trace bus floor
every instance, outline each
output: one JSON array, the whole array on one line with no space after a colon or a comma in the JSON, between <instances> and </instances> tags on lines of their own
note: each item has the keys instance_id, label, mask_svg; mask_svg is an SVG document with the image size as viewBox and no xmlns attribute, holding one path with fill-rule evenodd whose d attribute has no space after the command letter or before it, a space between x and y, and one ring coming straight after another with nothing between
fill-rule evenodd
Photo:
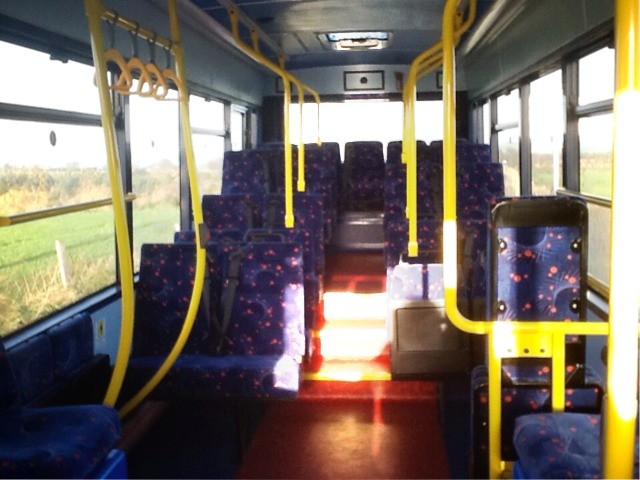
<instances>
[{"instance_id":1,"label":"bus floor","mask_svg":"<svg viewBox=\"0 0 640 480\"><path fill-rule=\"evenodd\" d=\"M437 383L425 381L391 381L386 324L386 285L384 268L380 254L356 253L332 253L327 256L324 303L324 325L320 333L322 362L308 369L296 402L270 404L247 450L236 478L318 478L345 479L368 478L447 478L450 474L442 431L438 418Z\"/></svg>"},{"instance_id":2,"label":"bus floor","mask_svg":"<svg viewBox=\"0 0 640 480\"><path fill-rule=\"evenodd\" d=\"M380 255L361 253L330 253L327 257L324 305L326 321L320 333L323 357L321 364L307 370L297 400L280 402L194 401L173 403L128 456L130 478L441 478L466 476L466 460L459 450L460 439L451 437L445 430L461 427L466 431L469 424L459 425L468 409L461 404L443 416L443 405L452 402L447 387L441 382L417 380L391 381L385 320L386 313L385 274Z\"/></svg>"}]
</instances>

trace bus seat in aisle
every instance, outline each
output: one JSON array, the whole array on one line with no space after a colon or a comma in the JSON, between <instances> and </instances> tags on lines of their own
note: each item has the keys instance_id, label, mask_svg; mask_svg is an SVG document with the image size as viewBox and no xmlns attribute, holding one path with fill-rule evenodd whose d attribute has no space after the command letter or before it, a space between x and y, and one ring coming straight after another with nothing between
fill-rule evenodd
<instances>
[{"instance_id":1,"label":"bus seat in aisle","mask_svg":"<svg viewBox=\"0 0 640 480\"><path fill-rule=\"evenodd\" d=\"M490 275L487 304L488 315L497 321L522 320L580 321L586 317L586 284L587 216L586 206L582 201L566 197L534 197L502 200L493 210L490 249ZM513 461L517 458L512 442L515 419L522 414L550 411L550 358L502 358L502 458ZM566 396L565 409L570 412L599 412L602 392L597 375L585 366L584 338L567 335L565 376ZM485 367L477 367L472 374L472 430L474 457L474 475L487 475L487 424L488 412L487 375Z\"/></svg>"}]
</instances>

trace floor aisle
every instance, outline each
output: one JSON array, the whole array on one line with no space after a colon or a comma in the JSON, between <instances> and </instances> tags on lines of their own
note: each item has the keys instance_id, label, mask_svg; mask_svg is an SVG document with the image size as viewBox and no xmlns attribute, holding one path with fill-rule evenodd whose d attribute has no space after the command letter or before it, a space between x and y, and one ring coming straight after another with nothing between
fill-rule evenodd
<instances>
[{"instance_id":1,"label":"floor aisle","mask_svg":"<svg viewBox=\"0 0 640 480\"><path fill-rule=\"evenodd\" d=\"M237 478L345 479L410 478L447 478L449 474L444 443L437 415L435 383L427 382L311 382L304 383L299 399L291 403L271 404L247 452Z\"/></svg>"}]
</instances>

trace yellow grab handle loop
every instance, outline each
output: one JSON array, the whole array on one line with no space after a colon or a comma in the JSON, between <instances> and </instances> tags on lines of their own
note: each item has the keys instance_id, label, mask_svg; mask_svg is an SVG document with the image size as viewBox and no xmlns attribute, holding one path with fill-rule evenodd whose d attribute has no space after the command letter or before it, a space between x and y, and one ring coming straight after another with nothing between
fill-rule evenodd
<instances>
[{"instance_id":1,"label":"yellow grab handle loop","mask_svg":"<svg viewBox=\"0 0 640 480\"><path fill-rule=\"evenodd\" d=\"M147 65L139 57L131 57L127 63L127 66L133 77L133 72L138 71L140 75L138 79L138 85L135 93L143 97L151 97L154 93L154 82L147 68Z\"/></svg>"},{"instance_id":2,"label":"yellow grab handle loop","mask_svg":"<svg viewBox=\"0 0 640 480\"><path fill-rule=\"evenodd\" d=\"M127 61L117 49L109 49L104 52L104 58L107 65L110 63L115 64L119 69L117 82L113 85L109 85L109 88L121 94L129 94L131 88L133 83L133 79L130 71L127 65ZM94 74L94 85L98 87L97 74Z\"/></svg>"},{"instance_id":3,"label":"yellow grab handle loop","mask_svg":"<svg viewBox=\"0 0 640 480\"><path fill-rule=\"evenodd\" d=\"M178 91L178 100L184 99L185 92L184 87L182 83L174 71L168 68L164 70L163 69L162 74L166 83L169 79L175 85Z\"/></svg>"},{"instance_id":4,"label":"yellow grab handle loop","mask_svg":"<svg viewBox=\"0 0 640 480\"><path fill-rule=\"evenodd\" d=\"M153 91L152 95L155 99L160 100L164 100L168 94L169 90L162 72L155 63L146 63L147 71L148 71L151 78L154 82L153 87Z\"/></svg>"}]
</instances>

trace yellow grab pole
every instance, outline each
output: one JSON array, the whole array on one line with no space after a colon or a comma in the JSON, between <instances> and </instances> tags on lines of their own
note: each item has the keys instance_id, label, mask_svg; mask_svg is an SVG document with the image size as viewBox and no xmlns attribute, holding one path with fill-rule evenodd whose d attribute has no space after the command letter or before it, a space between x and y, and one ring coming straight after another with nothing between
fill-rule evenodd
<instances>
[{"instance_id":1,"label":"yellow grab pole","mask_svg":"<svg viewBox=\"0 0 640 480\"><path fill-rule=\"evenodd\" d=\"M124 379L129 359L133 337L134 293L132 260L129 234L125 210L125 204L120 163L116 142L113 113L107 75L107 69L104 51L102 32L101 16L104 11L104 7L101 0L85 0L85 9L88 17L92 51L95 65L97 82L101 107L101 116L107 151L108 166L112 195L120 277L120 285L122 300L122 307L121 330L117 354L112 375L103 403L111 407L115 405Z\"/></svg>"},{"instance_id":2,"label":"yellow grab pole","mask_svg":"<svg viewBox=\"0 0 640 480\"><path fill-rule=\"evenodd\" d=\"M407 209L406 214L409 222L408 255L415 258L418 254L417 213L417 154L415 116L415 105L417 101L417 80L442 64L443 48L442 40L418 56L412 63L410 68L407 82L403 90L403 97L405 104L405 122L403 134L402 159L407 166ZM471 0L469 6L469 13L467 19L462 23L460 14L458 14L456 5L456 15L454 19L454 28L453 39L454 45L460 37L474 23L476 12L476 0Z\"/></svg>"},{"instance_id":3,"label":"yellow grab pole","mask_svg":"<svg viewBox=\"0 0 640 480\"><path fill-rule=\"evenodd\" d=\"M304 96L304 88L301 82L291 75L287 74L291 82L296 85L298 95L299 113L299 133L298 156L298 173L297 192L304 192L306 187L305 182L305 147L303 137L303 118ZM279 57L280 64L280 68L286 72L284 55Z\"/></svg>"},{"instance_id":4,"label":"yellow grab pole","mask_svg":"<svg viewBox=\"0 0 640 480\"><path fill-rule=\"evenodd\" d=\"M285 226L292 229L294 225L293 200L292 163L292 151L289 128L289 110L291 102L291 87L290 74L279 66L267 58L256 49L252 49L240 38L239 31L239 23L238 12L232 8L228 10L232 29L232 33L237 46L246 54L281 77L283 82L284 96L284 112L283 112L285 155Z\"/></svg>"},{"instance_id":5,"label":"yellow grab pole","mask_svg":"<svg viewBox=\"0 0 640 480\"><path fill-rule=\"evenodd\" d=\"M447 0L443 17L443 96L444 108L443 153L444 158L443 175L443 218L443 259L445 294L445 309L448 317L457 328L470 333L487 334L491 327L489 322L472 321L464 317L459 311L457 305L457 236L456 213L456 109L455 54L454 47L455 39L454 28L457 6L457 0Z\"/></svg>"},{"instance_id":6,"label":"yellow grab pole","mask_svg":"<svg viewBox=\"0 0 640 480\"><path fill-rule=\"evenodd\" d=\"M637 136L637 126L640 119L640 6L638 0L617 0L615 11L616 86L614 105L613 185L612 191L609 321L611 330L608 340L608 370L603 435L603 477L608 478L632 478L634 459L635 427L637 414L638 362L638 283L635 277L639 268L634 218L637 214L637 183L640 173L637 155L640 145Z\"/></svg>"},{"instance_id":7,"label":"yellow grab pole","mask_svg":"<svg viewBox=\"0 0 640 480\"><path fill-rule=\"evenodd\" d=\"M173 44L172 49L175 58L176 74L179 81L179 98L181 119L183 123L183 140L185 148L196 237L196 261L194 285L189 305L184 323L176 342L160 367L136 395L121 408L120 415L125 416L144 400L149 393L155 388L166 375L177 359L188 339L197 315L203 290L206 266L206 253L205 248L206 240L201 237L204 223L197 178L189 115L189 97L180 32L177 10L176 0L168 0L170 24Z\"/></svg>"}]
</instances>

